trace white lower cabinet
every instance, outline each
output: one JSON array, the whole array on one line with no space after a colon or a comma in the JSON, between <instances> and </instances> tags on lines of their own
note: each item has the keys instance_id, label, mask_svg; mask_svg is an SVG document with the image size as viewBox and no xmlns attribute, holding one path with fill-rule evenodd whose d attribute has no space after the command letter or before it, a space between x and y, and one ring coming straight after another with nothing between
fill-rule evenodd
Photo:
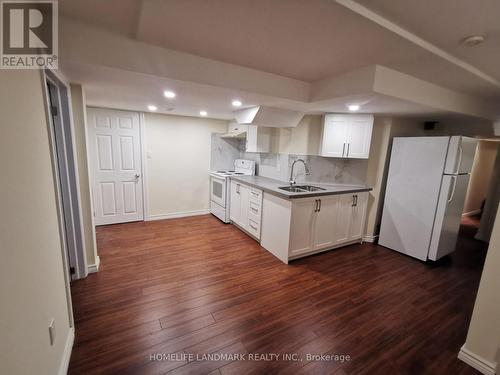
<instances>
[{"instance_id":1,"label":"white lower cabinet","mask_svg":"<svg viewBox=\"0 0 500 375\"><path fill-rule=\"evenodd\" d=\"M359 193L345 194L287 200L266 193L263 202L261 245L287 264L289 260L349 244L361 241L363 236L368 197L368 191Z\"/></svg>"},{"instance_id":2,"label":"white lower cabinet","mask_svg":"<svg viewBox=\"0 0 500 375\"><path fill-rule=\"evenodd\" d=\"M316 217L313 213L316 208L317 200L306 199L302 199L295 202L292 206L291 228L294 228L290 232L290 253L292 256L310 252L313 239L313 232L315 225Z\"/></svg>"},{"instance_id":3,"label":"white lower cabinet","mask_svg":"<svg viewBox=\"0 0 500 375\"><path fill-rule=\"evenodd\" d=\"M230 220L237 225L258 239L260 239L261 223L262 191L236 181L231 181L230 208Z\"/></svg>"}]
</instances>

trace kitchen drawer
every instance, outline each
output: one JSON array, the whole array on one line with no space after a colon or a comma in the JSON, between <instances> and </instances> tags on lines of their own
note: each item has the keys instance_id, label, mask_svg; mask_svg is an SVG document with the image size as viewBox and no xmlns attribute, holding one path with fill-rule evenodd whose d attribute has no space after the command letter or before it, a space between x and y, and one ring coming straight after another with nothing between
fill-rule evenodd
<instances>
[{"instance_id":1,"label":"kitchen drawer","mask_svg":"<svg viewBox=\"0 0 500 375\"><path fill-rule=\"evenodd\" d=\"M248 222L248 232L254 236L258 239L260 239L260 223L258 223L251 219L249 219Z\"/></svg>"},{"instance_id":2,"label":"kitchen drawer","mask_svg":"<svg viewBox=\"0 0 500 375\"><path fill-rule=\"evenodd\" d=\"M252 212L249 211L248 215L248 219L251 220L256 223L260 225L261 221L261 217L260 215L256 215Z\"/></svg>"},{"instance_id":3,"label":"kitchen drawer","mask_svg":"<svg viewBox=\"0 0 500 375\"><path fill-rule=\"evenodd\" d=\"M257 217L259 217L259 221L260 221L261 213L261 206L260 202L256 202L252 200L250 200L249 203L249 214L251 214Z\"/></svg>"},{"instance_id":4,"label":"kitchen drawer","mask_svg":"<svg viewBox=\"0 0 500 375\"><path fill-rule=\"evenodd\" d=\"M261 202L262 200L262 191L257 189L252 189L254 188L250 189L250 200L257 200L255 201Z\"/></svg>"}]
</instances>

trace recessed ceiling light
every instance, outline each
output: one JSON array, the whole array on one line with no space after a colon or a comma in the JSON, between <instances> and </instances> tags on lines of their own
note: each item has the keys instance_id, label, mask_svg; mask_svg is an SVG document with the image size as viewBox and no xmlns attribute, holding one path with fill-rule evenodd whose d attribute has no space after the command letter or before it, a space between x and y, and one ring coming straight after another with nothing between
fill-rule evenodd
<instances>
[{"instance_id":1,"label":"recessed ceiling light","mask_svg":"<svg viewBox=\"0 0 500 375\"><path fill-rule=\"evenodd\" d=\"M233 100L232 103L233 106L236 107L240 107L242 104L243 103L239 100Z\"/></svg>"},{"instance_id":2,"label":"recessed ceiling light","mask_svg":"<svg viewBox=\"0 0 500 375\"><path fill-rule=\"evenodd\" d=\"M352 104L354 105L348 105L348 110L354 112L354 111L358 111L360 108L360 106L358 105Z\"/></svg>"},{"instance_id":3,"label":"recessed ceiling light","mask_svg":"<svg viewBox=\"0 0 500 375\"><path fill-rule=\"evenodd\" d=\"M206 113L208 112L203 110L199 112L200 116L204 117L207 116L208 113Z\"/></svg>"},{"instance_id":4,"label":"recessed ceiling light","mask_svg":"<svg viewBox=\"0 0 500 375\"><path fill-rule=\"evenodd\" d=\"M475 46L480 44L485 41L485 36L481 35L473 35L462 39L462 43L467 46Z\"/></svg>"},{"instance_id":5,"label":"recessed ceiling light","mask_svg":"<svg viewBox=\"0 0 500 375\"><path fill-rule=\"evenodd\" d=\"M168 91L164 91L164 96L167 98L171 99L176 97L176 96L175 92L167 90Z\"/></svg>"},{"instance_id":6,"label":"recessed ceiling light","mask_svg":"<svg viewBox=\"0 0 500 375\"><path fill-rule=\"evenodd\" d=\"M157 110L157 106L153 105L148 105L148 107L147 107L149 111L155 111Z\"/></svg>"}]
</instances>

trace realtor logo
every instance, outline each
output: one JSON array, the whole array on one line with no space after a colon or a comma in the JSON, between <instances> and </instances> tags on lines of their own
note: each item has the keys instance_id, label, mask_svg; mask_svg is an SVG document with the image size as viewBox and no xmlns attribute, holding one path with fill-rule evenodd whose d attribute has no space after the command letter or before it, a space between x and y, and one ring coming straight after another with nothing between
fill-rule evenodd
<instances>
[{"instance_id":1,"label":"realtor logo","mask_svg":"<svg viewBox=\"0 0 500 375\"><path fill-rule=\"evenodd\" d=\"M56 1L40 1L32 2L9 0L3 0L0 7L1 13L0 18L2 23L1 28L1 43L0 68L5 69L57 69L58 56L58 14Z\"/></svg>"}]
</instances>

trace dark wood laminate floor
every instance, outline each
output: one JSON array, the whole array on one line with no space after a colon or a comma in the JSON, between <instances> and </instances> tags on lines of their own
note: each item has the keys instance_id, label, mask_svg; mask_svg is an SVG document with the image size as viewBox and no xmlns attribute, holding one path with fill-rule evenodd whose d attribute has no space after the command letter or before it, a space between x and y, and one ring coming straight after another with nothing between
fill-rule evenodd
<instances>
[{"instance_id":1,"label":"dark wood laminate floor","mask_svg":"<svg viewBox=\"0 0 500 375\"><path fill-rule=\"evenodd\" d=\"M116 225L98 228L98 245L101 261L101 271L71 285L76 326L76 340L70 364L70 374L278 374L476 374L474 370L455 358L465 339L485 255L485 246L472 239L477 221L469 218L462 227L459 248L452 256L436 264L429 265L373 244L354 245L296 261L286 266L237 229L208 215L181 219ZM303 361L232 361L226 358L215 361L150 361L151 353L241 353L297 353ZM340 353L350 355L351 360L343 363L332 361L307 361L306 353Z\"/></svg>"}]
</instances>

